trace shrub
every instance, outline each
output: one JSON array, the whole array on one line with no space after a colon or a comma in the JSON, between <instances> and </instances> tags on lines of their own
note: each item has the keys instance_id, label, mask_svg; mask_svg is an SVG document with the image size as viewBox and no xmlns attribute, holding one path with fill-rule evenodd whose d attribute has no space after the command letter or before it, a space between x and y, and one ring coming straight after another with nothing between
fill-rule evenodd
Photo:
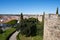
<instances>
[{"instance_id":1,"label":"shrub","mask_svg":"<svg viewBox=\"0 0 60 40\"><path fill-rule=\"evenodd\" d=\"M0 25L0 34L3 33L2 27Z\"/></svg>"}]
</instances>

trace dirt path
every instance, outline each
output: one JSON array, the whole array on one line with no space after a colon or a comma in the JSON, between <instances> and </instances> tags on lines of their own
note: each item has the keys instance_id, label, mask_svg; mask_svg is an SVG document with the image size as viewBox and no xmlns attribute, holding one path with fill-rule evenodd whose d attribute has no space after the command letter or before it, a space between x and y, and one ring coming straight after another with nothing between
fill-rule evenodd
<instances>
[{"instance_id":1,"label":"dirt path","mask_svg":"<svg viewBox=\"0 0 60 40\"><path fill-rule=\"evenodd\" d=\"M19 31L17 31L8 39L11 40L17 40L16 37L18 35Z\"/></svg>"}]
</instances>

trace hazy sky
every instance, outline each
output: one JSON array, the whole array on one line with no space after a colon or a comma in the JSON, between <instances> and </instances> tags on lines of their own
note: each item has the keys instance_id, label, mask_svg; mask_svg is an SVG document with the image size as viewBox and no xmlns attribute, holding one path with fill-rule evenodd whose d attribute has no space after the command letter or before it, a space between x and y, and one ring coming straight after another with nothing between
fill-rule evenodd
<instances>
[{"instance_id":1,"label":"hazy sky","mask_svg":"<svg viewBox=\"0 0 60 40\"><path fill-rule=\"evenodd\" d=\"M0 0L0 14L20 14L22 12L24 14L42 14L44 11L46 14L50 13L54 13L55 14L57 6L59 9L59 14L60 12L60 0Z\"/></svg>"}]
</instances>

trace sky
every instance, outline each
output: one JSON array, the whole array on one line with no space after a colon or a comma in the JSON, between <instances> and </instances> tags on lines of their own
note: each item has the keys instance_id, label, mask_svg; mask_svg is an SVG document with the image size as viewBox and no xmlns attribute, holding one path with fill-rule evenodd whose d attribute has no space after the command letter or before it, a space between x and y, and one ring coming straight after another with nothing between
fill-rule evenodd
<instances>
[{"instance_id":1,"label":"sky","mask_svg":"<svg viewBox=\"0 0 60 40\"><path fill-rule=\"evenodd\" d=\"M22 12L24 14L43 14L44 11L46 14L53 14L51 13L55 14L56 12L57 6L59 10L59 14L60 12L60 0L0 0L0 14L20 14Z\"/></svg>"}]
</instances>

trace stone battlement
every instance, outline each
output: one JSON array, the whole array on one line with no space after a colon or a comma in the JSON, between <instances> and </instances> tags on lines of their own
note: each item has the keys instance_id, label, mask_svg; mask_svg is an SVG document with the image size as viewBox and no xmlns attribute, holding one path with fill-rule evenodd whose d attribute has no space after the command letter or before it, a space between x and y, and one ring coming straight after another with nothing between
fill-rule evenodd
<instances>
[{"instance_id":1,"label":"stone battlement","mask_svg":"<svg viewBox=\"0 0 60 40\"><path fill-rule=\"evenodd\" d=\"M60 16L56 14L46 14L44 17L44 39L42 40L60 40Z\"/></svg>"}]
</instances>

